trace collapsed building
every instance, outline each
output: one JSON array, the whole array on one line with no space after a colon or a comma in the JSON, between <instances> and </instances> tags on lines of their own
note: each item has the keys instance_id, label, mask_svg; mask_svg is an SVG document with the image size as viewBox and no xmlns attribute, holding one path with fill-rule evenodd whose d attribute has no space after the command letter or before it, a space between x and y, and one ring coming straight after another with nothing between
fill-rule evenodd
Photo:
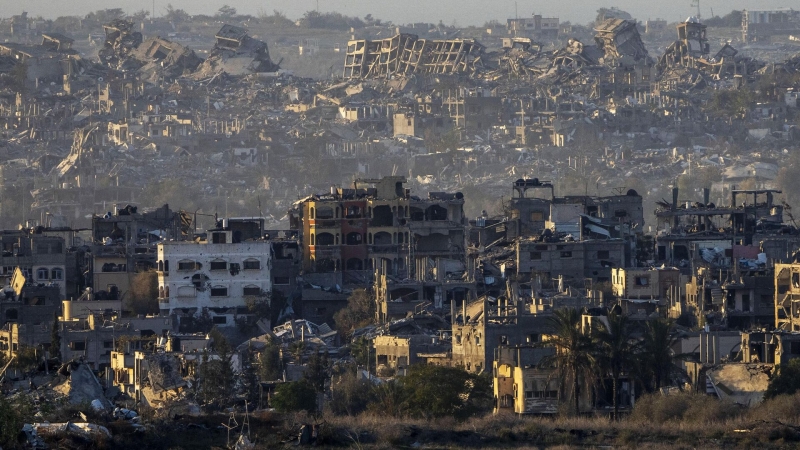
<instances>
[{"instance_id":1,"label":"collapsed building","mask_svg":"<svg viewBox=\"0 0 800 450\"><path fill-rule=\"evenodd\" d=\"M393 37L377 41L363 40L349 41L345 58L343 78L361 78L387 77L396 74L473 74L483 66L482 57L485 48L477 41L470 39L436 40L419 39L416 35L400 34Z\"/></svg>"},{"instance_id":2,"label":"collapsed building","mask_svg":"<svg viewBox=\"0 0 800 450\"><path fill-rule=\"evenodd\" d=\"M161 79L172 80L181 76L191 74L199 67L203 60L199 57L189 48L160 37L153 37L146 40L137 46L135 50L130 53L129 61L137 60L142 66L137 70L142 74L141 79L154 83Z\"/></svg>"},{"instance_id":3,"label":"collapsed building","mask_svg":"<svg viewBox=\"0 0 800 450\"><path fill-rule=\"evenodd\" d=\"M222 73L232 76L239 76L256 73L275 72L280 68L278 63L274 63L270 58L267 43L249 36L244 28L225 24L215 35L215 44L207 59L201 64L194 75L197 79L209 78Z\"/></svg>"},{"instance_id":4,"label":"collapsed building","mask_svg":"<svg viewBox=\"0 0 800 450\"><path fill-rule=\"evenodd\" d=\"M737 56L738 51L726 43L715 55L711 56L709 40L707 36L707 26L694 17L690 17L684 22L677 25L678 39L670 45L659 59L656 67L659 73L666 77L677 68L697 70L716 80L738 77L748 77L753 73L761 68L761 64L751 58Z\"/></svg>"},{"instance_id":5,"label":"collapsed building","mask_svg":"<svg viewBox=\"0 0 800 450\"><path fill-rule=\"evenodd\" d=\"M620 64L630 65L633 63L645 62L646 64L650 59L649 54L643 43L635 21L624 20L620 19L609 19L604 22L595 28L595 41L598 49L604 53L603 63L612 66Z\"/></svg>"},{"instance_id":6,"label":"collapsed building","mask_svg":"<svg viewBox=\"0 0 800 450\"><path fill-rule=\"evenodd\" d=\"M732 190L730 206L716 205L708 200L708 190L705 191L705 202L678 202L679 191L675 188L672 203L661 202L657 214L660 232L655 239L655 264L666 264L679 268L684 275L692 277L685 285L685 304L681 304L684 312L700 323L723 325L736 329L745 329L755 326L778 327L778 302L773 281L777 275L781 262L789 262L789 248L797 248L799 244L796 229L783 224L783 207L774 203L775 190Z\"/></svg>"},{"instance_id":7,"label":"collapsed building","mask_svg":"<svg viewBox=\"0 0 800 450\"><path fill-rule=\"evenodd\" d=\"M103 26L105 37L102 48L98 50L98 55L102 64L115 67L122 62L142 43L143 39L141 32L135 31L134 22L123 19L115 19Z\"/></svg>"}]
</instances>

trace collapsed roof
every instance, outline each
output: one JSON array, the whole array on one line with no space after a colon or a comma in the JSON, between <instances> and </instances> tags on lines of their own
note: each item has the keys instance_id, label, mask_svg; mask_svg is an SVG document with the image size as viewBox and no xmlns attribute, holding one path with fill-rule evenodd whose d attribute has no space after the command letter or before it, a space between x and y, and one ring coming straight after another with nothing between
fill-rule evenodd
<instances>
[{"instance_id":1,"label":"collapsed roof","mask_svg":"<svg viewBox=\"0 0 800 450\"><path fill-rule=\"evenodd\" d=\"M195 76L199 78L210 77L222 73L233 76L240 76L254 73L275 72L280 69L279 63L274 63L270 58L267 44L263 41L250 37L245 29L225 24L215 36L216 42L209 56L200 66Z\"/></svg>"},{"instance_id":2,"label":"collapsed roof","mask_svg":"<svg viewBox=\"0 0 800 450\"><path fill-rule=\"evenodd\" d=\"M595 40L598 49L604 52L604 63L609 64L616 62L621 62L623 59L638 63L641 62L650 62L650 58L639 33L635 21L616 19L608 19L595 28L596 33Z\"/></svg>"}]
</instances>

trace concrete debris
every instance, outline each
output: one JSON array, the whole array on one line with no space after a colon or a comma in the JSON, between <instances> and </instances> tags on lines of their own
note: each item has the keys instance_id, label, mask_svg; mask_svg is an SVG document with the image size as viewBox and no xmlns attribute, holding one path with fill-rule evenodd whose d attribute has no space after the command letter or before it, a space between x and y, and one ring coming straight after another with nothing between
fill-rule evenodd
<instances>
[{"instance_id":1,"label":"concrete debris","mask_svg":"<svg viewBox=\"0 0 800 450\"><path fill-rule=\"evenodd\" d=\"M62 360L84 359L63 366L57 389L73 403L92 403L105 415L136 423L132 403L153 407L160 416L199 416L197 366L211 349L209 330L216 326L230 343L238 398L243 398L248 356L275 342L285 363L263 387L264 404L276 383L302 379L310 355L346 356L341 339L379 341L381 376L402 376L409 362L461 365L473 372L493 372L493 350L502 345L509 370L531 371L510 348L529 345L535 362L547 316L560 307L581 308L587 322L602 321L611 308L638 322L665 315L712 333L730 330L799 329L800 317L790 306L800 298L792 280L800 233L789 212L791 162L800 147L800 57L795 42L744 40L690 17L669 31L665 21L648 21L644 32L629 14L606 10L588 27L540 17L510 20L504 30L456 29L442 25L374 26L347 31L272 28L256 21L170 23L159 17L140 24L122 18L109 22L101 35L78 25L74 33L53 32L53 24L37 22L22 35L1 35L0 54L0 212L3 267L0 350L11 355L15 344L40 349L50 344L53 316L59 314ZM158 314L130 315L132 280L156 272ZM12 368L3 374L18 390L53 395L47 381ZM351 329L332 330L335 314L358 299L373 313L359 316ZM753 403L755 396L714 370L716 389L742 403ZM754 340L743 361L776 364L765 339L749 331ZM508 406L519 398L519 413L526 412L526 395L507 378ZM558 411L545 389L534 402L547 414ZM737 359L717 346L703 364ZM167 197L183 205L148 204ZM787 337L782 356L797 346ZM25 61L27 79L14 76ZM325 32L325 43L309 37ZM776 286L788 294L775 300Z\"/></svg>"},{"instance_id":2,"label":"concrete debris","mask_svg":"<svg viewBox=\"0 0 800 450\"><path fill-rule=\"evenodd\" d=\"M116 19L102 26L105 33L105 40L102 48L98 51L98 55L102 63L106 64L113 67L117 67L122 62L142 43L143 38L141 32L135 31L134 22L123 19Z\"/></svg>"},{"instance_id":3,"label":"concrete debris","mask_svg":"<svg viewBox=\"0 0 800 450\"><path fill-rule=\"evenodd\" d=\"M724 364L707 371L707 376L714 391L719 398L747 407L752 407L762 402L769 382L769 375L771 371L771 366L750 364Z\"/></svg>"},{"instance_id":4,"label":"concrete debris","mask_svg":"<svg viewBox=\"0 0 800 450\"><path fill-rule=\"evenodd\" d=\"M144 40L130 55L129 61L137 61L141 66L137 69L141 74L141 78L152 83L157 83L161 77L170 80L195 72L203 61L195 52L184 46L159 37L155 37Z\"/></svg>"},{"instance_id":5,"label":"concrete debris","mask_svg":"<svg viewBox=\"0 0 800 450\"><path fill-rule=\"evenodd\" d=\"M90 423L81 423L68 422L64 423L41 423L25 424L22 430L29 444L34 448L47 448L44 442L43 438L47 436L67 434L73 434L89 438L94 437L98 437L111 438L111 434L106 427Z\"/></svg>"},{"instance_id":6,"label":"concrete debris","mask_svg":"<svg viewBox=\"0 0 800 450\"><path fill-rule=\"evenodd\" d=\"M604 52L603 63L613 66L627 59L627 65L640 62L647 63L650 59L648 52L643 43L635 21L624 20L620 19L608 19L599 26L595 28L596 34L595 39L598 49Z\"/></svg>"},{"instance_id":7,"label":"concrete debris","mask_svg":"<svg viewBox=\"0 0 800 450\"><path fill-rule=\"evenodd\" d=\"M74 405L86 403L91 403L95 409L111 409L113 406L105 397L103 388L91 368L86 364L81 362L73 361L63 365L58 371L59 374L68 378L60 384L54 387L54 390L68 397L69 402Z\"/></svg>"},{"instance_id":8,"label":"concrete debris","mask_svg":"<svg viewBox=\"0 0 800 450\"><path fill-rule=\"evenodd\" d=\"M139 417L136 411L125 408L116 407L113 412L113 417L120 419L131 420L135 420Z\"/></svg>"},{"instance_id":9,"label":"concrete debris","mask_svg":"<svg viewBox=\"0 0 800 450\"><path fill-rule=\"evenodd\" d=\"M164 353L156 353L145 356L148 366L147 373L149 384L155 394L159 394L165 391L174 390L186 386L186 383L181 375L181 362L174 354Z\"/></svg>"},{"instance_id":10,"label":"concrete debris","mask_svg":"<svg viewBox=\"0 0 800 450\"><path fill-rule=\"evenodd\" d=\"M390 38L377 41L361 40L349 41L345 57L344 79L361 78L386 77L396 74L410 75L415 73L444 74L475 74L483 65L484 46L472 39L434 40L420 39L414 34L399 34Z\"/></svg>"},{"instance_id":11,"label":"concrete debris","mask_svg":"<svg viewBox=\"0 0 800 450\"><path fill-rule=\"evenodd\" d=\"M274 63L270 58L268 47L266 42L250 37L245 29L225 24L216 34L216 42L209 56L200 66L197 72L192 76L196 79L203 79L224 74L232 76L239 76L258 73L276 72L280 69L279 64Z\"/></svg>"}]
</instances>

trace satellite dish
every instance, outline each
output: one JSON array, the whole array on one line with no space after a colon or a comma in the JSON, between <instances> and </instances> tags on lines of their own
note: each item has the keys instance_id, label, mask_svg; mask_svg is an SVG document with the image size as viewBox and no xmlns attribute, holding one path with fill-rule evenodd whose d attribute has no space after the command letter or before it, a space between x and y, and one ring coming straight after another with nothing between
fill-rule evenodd
<instances>
[{"instance_id":1,"label":"satellite dish","mask_svg":"<svg viewBox=\"0 0 800 450\"><path fill-rule=\"evenodd\" d=\"M104 81L103 77L98 77L97 81L100 82Z\"/></svg>"}]
</instances>

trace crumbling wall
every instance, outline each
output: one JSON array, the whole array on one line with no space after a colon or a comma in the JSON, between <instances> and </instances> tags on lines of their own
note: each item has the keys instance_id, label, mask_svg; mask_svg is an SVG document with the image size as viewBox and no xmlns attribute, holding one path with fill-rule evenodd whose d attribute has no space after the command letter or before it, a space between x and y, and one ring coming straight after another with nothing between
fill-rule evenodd
<instances>
[{"instance_id":1,"label":"crumbling wall","mask_svg":"<svg viewBox=\"0 0 800 450\"><path fill-rule=\"evenodd\" d=\"M184 386L186 384L181 376L180 361L174 356L170 354L151 354L146 357L148 368L148 377L150 385L155 393Z\"/></svg>"},{"instance_id":2,"label":"crumbling wall","mask_svg":"<svg viewBox=\"0 0 800 450\"><path fill-rule=\"evenodd\" d=\"M400 34L390 38L378 41L360 40L350 41L345 55L344 78L369 78L384 77L398 73L406 74L417 73L444 74L474 74L483 68L484 45L472 39L436 40L419 39L416 35Z\"/></svg>"}]
</instances>

